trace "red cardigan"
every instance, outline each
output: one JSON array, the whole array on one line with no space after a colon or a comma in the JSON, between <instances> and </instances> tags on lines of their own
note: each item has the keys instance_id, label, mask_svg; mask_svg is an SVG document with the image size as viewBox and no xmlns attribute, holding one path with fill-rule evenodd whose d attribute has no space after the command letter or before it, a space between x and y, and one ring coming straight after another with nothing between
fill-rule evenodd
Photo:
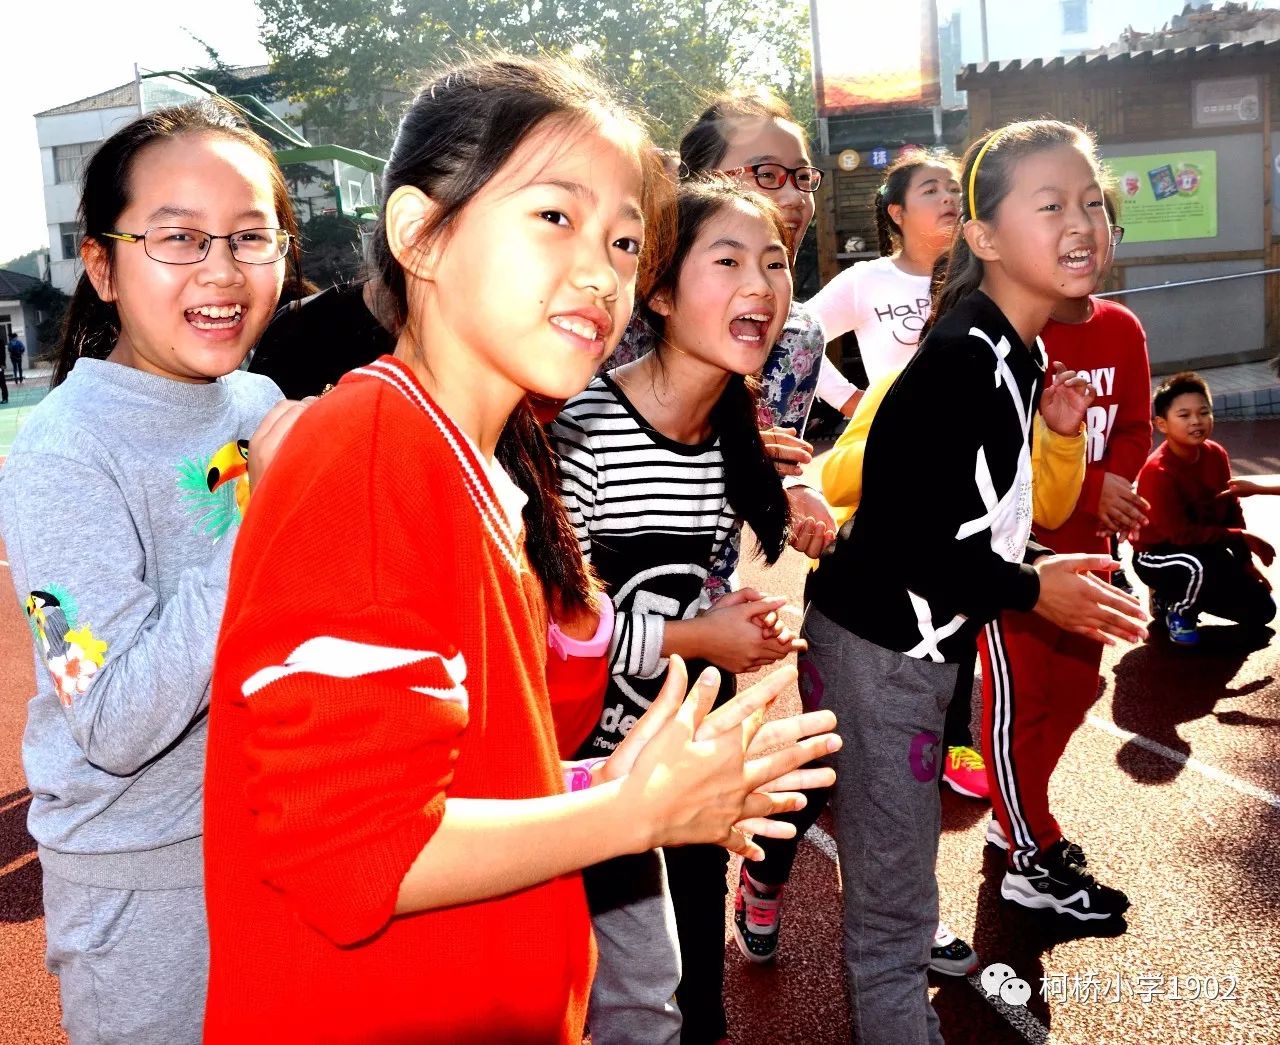
<instances>
[{"instance_id":1,"label":"red cardigan","mask_svg":"<svg viewBox=\"0 0 1280 1045\"><path fill-rule=\"evenodd\" d=\"M401 363L387 357L349 376L302 417L258 489L238 540L214 672L205 792L205 862L211 953L206 1042L580 1042L594 954L581 879L574 874L498 899L397 918L392 913L402 877L441 821L446 797L524 799L563 791L545 681L547 623L544 599L472 447Z\"/></svg>"}]
</instances>

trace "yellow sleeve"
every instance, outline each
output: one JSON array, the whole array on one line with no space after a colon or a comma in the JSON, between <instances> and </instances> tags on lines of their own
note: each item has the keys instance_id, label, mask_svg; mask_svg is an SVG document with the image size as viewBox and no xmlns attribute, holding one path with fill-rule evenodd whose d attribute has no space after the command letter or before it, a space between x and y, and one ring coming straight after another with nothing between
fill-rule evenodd
<instances>
[{"instance_id":1,"label":"yellow sleeve","mask_svg":"<svg viewBox=\"0 0 1280 1045\"><path fill-rule=\"evenodd\" d=\"M1037 414L1034 428L1032 458L1033 486L1033 519L1036 524L1047 529L1056 529L1064 524L1073 512L1083 485L1086 463L1086 432L1083 423L1077 435L1069 437L1058 435L1048 428L1041 416Z\"/></svg>"},{"instance_id":2,"label":"yellow sleeve","mask_svg":"<svg viewBox=\"0 0 1280 1045\"><path fill-rule=\"evenodd\" d=\"M843 525L855 512L861 497L863 459L867 437L876 412L882 400L900 372L896 369L867 388L847 426L824 461L821 470L823 495L832 508L837 528Z\"/></svg>"}]
</instances>

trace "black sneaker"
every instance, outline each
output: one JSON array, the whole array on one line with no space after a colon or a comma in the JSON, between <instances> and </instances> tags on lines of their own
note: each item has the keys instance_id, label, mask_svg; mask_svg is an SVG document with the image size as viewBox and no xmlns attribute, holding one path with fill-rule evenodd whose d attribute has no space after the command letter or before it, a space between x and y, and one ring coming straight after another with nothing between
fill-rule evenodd
<instances>
[{"instance_id":1,"label":"black sneaker","mask_svg":"<svg viewBox=\"0 0 1280 1045\"><path fill-rule=\"evenodd\" d=\"M755 887L748 875L745 860L740 871L740 879L735 895L733 935L741 952L748 960L758 963L766 963L773 960L778 945L782 886L768 893L763 893Z\"/></svg>"},{"instance_id":2,"label":"black sneaker","mask_svg":"<svg viewBox=\"0 0 1280 1045\"><path fill-rule=\"evenodd\" d=\"M931 970L945 975L961 977L967 976L977 971L981 963L973 948L965 941L955 935L945 923L939 921L931 949L929 966Z\"/></svg>"},{"instance_id":3,"label":"black sneaker","mask_svg":"<svg viewBox=\"0 0 1280 1045\"><path fill-rule=\"evenodd\" d=\"M1100 884L1070 852L1068 843L1060 841L1041 854L1037 861L1025 872L1007 870L1001 885L1001 897L1028 908L1046 909L1083 921L1101 920L1121 915L1129 908L1130 902L1123 892Z\"/></svg>"}]
</instances>

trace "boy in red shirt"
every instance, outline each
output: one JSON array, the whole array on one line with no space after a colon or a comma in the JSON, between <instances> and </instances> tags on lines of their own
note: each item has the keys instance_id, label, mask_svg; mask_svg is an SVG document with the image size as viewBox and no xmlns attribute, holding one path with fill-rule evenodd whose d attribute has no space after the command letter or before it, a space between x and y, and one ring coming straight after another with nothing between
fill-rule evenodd
<instances>
[{"instance_id":1,"label":"boy in red shirt","mask_svg":"<svg viewBox=\"0 0 1280 1045\"><path fill-rule=\"evenodd\" d=\"M1246 529L1238 497L1252 492L1278 492L1233 481L1227 450L1209 438L1214 428L1210 389L1197 373L1183 372L1163 382L1154 396L1155 423L1167 440L1149 457L1138 476L1138 492L1150 502L1149 520L1134 543L1136 573L1152 590L1152 618L1165 621L1170 640L1179 645L1195 645L1199 640L1197 621L1202 611L1251 627L1262 627L1274 618L1276 608L1269 583L1253 562L1254 554L1267 566L1275 559L1274 546Z\"/></svg>"}]
</instances>

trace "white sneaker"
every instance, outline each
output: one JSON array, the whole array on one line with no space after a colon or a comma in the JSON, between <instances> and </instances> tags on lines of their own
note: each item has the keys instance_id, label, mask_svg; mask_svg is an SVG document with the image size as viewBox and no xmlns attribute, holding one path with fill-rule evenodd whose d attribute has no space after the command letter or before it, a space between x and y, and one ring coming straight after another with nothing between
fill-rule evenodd
<instances>
[{"instance_id":1,"label":"white sneaker","mask_svg":"<svg viewBox=\"0 0 1280 1045\"><path fill-rule=\"evenodd\" d=\"M1009 842L998 820L993 817L989 821L986 828L985 837L986 844L993 846L1007 852L1009 849Z\"/></svg>"}]
</instances>

